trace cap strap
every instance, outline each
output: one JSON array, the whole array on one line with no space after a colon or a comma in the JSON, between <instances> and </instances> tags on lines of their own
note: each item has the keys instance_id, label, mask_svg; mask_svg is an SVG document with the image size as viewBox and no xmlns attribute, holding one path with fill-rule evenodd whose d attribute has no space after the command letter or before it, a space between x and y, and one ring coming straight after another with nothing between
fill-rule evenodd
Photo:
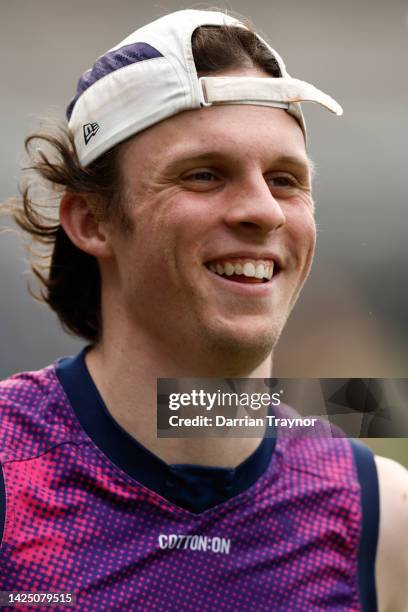
<instances>
[{"instance_id":1,"label":"cap strap","mask_svg":"<svg viewBox=\"0 0 408 612\"><path fill-rule=\"evenodd\" d=\"M289 77L276 78L256 77L203 77L199 79L202 92L201 106L209 106L215 103L236 103L257 104L276 107L288 108L288 103L309 101L318 103L339 116L343 114L343 109L334 99L307 82Z\"/></svg>"}]
</instances>

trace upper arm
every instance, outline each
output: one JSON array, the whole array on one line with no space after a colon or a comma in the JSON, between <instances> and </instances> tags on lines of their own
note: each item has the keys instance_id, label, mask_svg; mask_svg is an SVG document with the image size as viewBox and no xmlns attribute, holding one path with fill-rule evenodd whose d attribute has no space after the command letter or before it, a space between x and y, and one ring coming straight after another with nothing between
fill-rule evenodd
<instances>
[{"instance_id":1,"label":"upper arm","mask_svg":"<svg viewBox=\"0 0 408 612\"><path fill-rule=\"evenodd\" d=\"M375 458L379 481L380 501L380 521L379 536L376 565L376 576L378 603L379 612L408 612L408 476L408 472L402 465L388 458L377 456Z\"/></svg>"}]
</instances>

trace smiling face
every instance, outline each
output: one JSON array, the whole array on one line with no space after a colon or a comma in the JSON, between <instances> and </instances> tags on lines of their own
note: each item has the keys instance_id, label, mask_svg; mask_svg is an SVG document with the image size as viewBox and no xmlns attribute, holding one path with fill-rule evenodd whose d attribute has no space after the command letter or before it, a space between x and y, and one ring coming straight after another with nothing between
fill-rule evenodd
<instances>
[{"instance_id":1,"label":"smiling face","mask_svg":"<svg viewBox=\"0 0 408 612\"><path fill-rule=\"evenodd\" d=\"M122 179L129 196L129 214L134 228L127 235L115 229L110 237L115 260L108 273L102 266L104 294L110 296L111 306L126 322L128 336L134 330L143 330L143 337L160 347L182 365L197 364L200 376L219 375L253 369L266 359L277 340L310 269L315 245L315 230L309 163L301 130L295 120L283 110L249 105L226 105L185 112L153 126L122 145L119 156Z\"/></svg>"}]
</instances>

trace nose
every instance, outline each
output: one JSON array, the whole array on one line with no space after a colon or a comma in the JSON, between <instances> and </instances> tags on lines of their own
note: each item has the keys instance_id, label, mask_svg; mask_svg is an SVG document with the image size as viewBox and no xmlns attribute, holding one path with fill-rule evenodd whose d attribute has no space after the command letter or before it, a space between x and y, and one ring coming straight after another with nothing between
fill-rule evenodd
<instances>
[{"instance_id":1,"label":"nose","mask_svg":"<svg viewBox=\"0 0 408 612\"><path fill-rule=\"evenodd\" d=\"M231 198L225 216L225 222L230 228L267 234L272 231L275 231L284 225L286 220L283 210L279 203L272 194L270 189L263 175L247 178L234 186L234 190L230 194Z\"/></svg>"}]
</instances>

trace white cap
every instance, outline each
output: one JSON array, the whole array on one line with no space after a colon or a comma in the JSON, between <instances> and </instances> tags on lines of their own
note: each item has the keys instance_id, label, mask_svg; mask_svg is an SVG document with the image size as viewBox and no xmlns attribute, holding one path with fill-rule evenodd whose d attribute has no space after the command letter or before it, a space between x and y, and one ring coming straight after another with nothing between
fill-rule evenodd
<instances>
[{"instance_id":1,"label":"white cap","mask_svg":"<svg viewBox=\"0 0 408 612\"><path fill-rule=\"evenodd\" d=\"M133 135L163 120L186 110L197 109L216 104L249 104L283 108L297 119L306 138L306 129L299 102L312 101L320 104L340 116L343 111L339 104L329 96L310 84L290 77L282 59L276 51L258 35L259 40L270 50L279 67L281 77L209 76L198 78L192 51L192 35L199 26L228 25L247 29L239 20L221 12L194 10L182 10L165 16L137 30L117 45L98 58L93 67L83 74L78 83L77 93L67 108L69 128L73 134L79 159L83 166L88 165L109 149Z\"/></svg>"}]
</instances>

